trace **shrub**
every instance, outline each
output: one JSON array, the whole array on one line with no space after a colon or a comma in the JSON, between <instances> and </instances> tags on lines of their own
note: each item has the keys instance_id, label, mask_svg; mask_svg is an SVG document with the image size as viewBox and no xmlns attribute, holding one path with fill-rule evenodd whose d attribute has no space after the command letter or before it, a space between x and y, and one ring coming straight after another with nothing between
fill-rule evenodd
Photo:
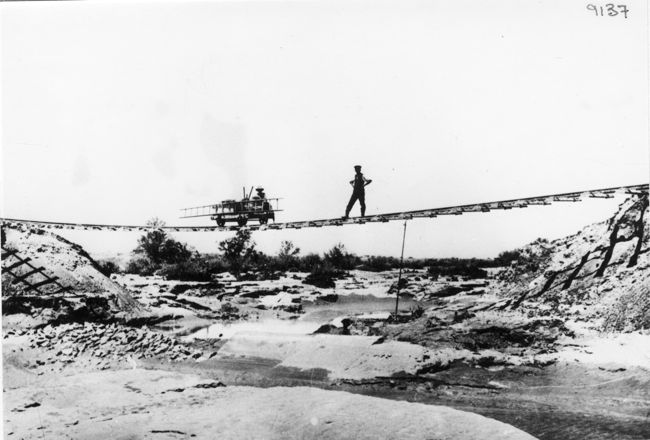
<instances>
[{"instance_id":1,"label":"shrub","mask_svg":"<svg viewBox=\"0 0 650 440\"><path fill-rule=\"evenodd\" d=\"M97 261L98 266L101 273L108 277L110 277L111 274L120 272L120 268L119 267L114 261L110 260L99 260L101 261Z\"/></svg>"},{"instance_id":2,"label":"shrub","mask_svg":"<svg viewBox=\"0 0 650 440\"><path fill-rule=\"evenodd\" d=\"M171 280L188 281L211 281L214 274L224 272L228 270L228 265L219 258L211 256L202 256L197 254L191 259L187 261L163 266L159 273L167 279Z\"/></svg>"},{"instance_id":3,"label":"shrub","mask_svg":"<svg viewBox=\"0 0 650 440\"><path fill-rule=\"evenodd\" d=\"M224 240L219 243L219 250L223 252L223 259L229 266L234 275L238 276L240 272L251 268L256 259L259 261L261 257L255 250L255 243L252 239L252 234L250 230L244 229L239 229L234 237Z\"/></svg>"},{"instance_id":4,"label":"shrub","mask_svg":"<svg viewBox=\"0 0 650 440\"><path fill-rule=\"evenodd\" d=\"M192 253L186 244L178 242L169 236L162 228L166 224L157 218L153 218L147 222L147 226L154 228L139 238L138 245L133 252L134 257L127 265L126 272L138 274L147 276L152 274L164 265L176 264L186 261L191 257Z\"/></svg>"},{"instance_id":5,"label":"shrub","mask_svg":"<svg viewBox=\"0 0 650 440\"><path fill-rule=\"evenodd\" d=\"M170 238L164 230L155 228L162 228L165 224L157 218L153 218L147 222L147 226L154 228L139 238L138 245L134 251L134 254L151 261L154 265L159 266L163 264L172 264L187 260L191 256L191 252L187 247L187 245Z\"/></svg>"},{"instance_id":6,"label":"shrub","mask_svg":"<svg viewBox=\"0 0 650 440\"><path fill-rule=\"evenodd\" d=\"M427 266L426 261L422 259L417 259L409 258L405 260L404 259L403 266L404 268L415 269L422 269ZM395 262L394 267L399 267L399 260L395 259L394 258Z\"/></svg>"},{"instance_id":7,"label":"shrub","mask_svg":"<svg viewBox=\"0 0 650 440\"><path fill-rule=\"evenodd\" d=\"M132 258L128 263L125 271L126 273L143 275L144 276L148 276L152 275L159 267L146 258Z\"/></svg>"},{"instance_id":8,"label":"shrub","mask_svg":"<svg viewBox=\"0 0 650 440\"><path fill-rule=\"evenodd\" d=\"M273 259L271 266L279 270L285 270L294 269L298 267L298 255L300 252L300 248L296 247L291 241L282 241L281 246L276 259Z\"/></svg>"},{"instance_id":9,"label":"shrub","mask_svg":"<svg viewBox=\"0 0 650 440\"><path fill-rule=\"evenodd\" d=\"M430 266L427 270L428 275L435 279L441 276L451 277L455 278L462 277L473 279L478 278L483 278L487 277L487 272L479 267L479 264L483 264L481 260L469 259L464 260L454 258L450 259L439 260L434 264Z\"/></svg>"},{"instance_id":10,"label":"shrub","mask_svg":"<svg viewBox=\"0 0 650 440\"><path fill-rule=\"evenodd\" d=\"M310 253L298 259L298 269L303 272L311 272L323 263L322 258L318 254Z\"/></svg>"},{"instance_id":11,"label":"shrub","mask_svg":"<svg viewBox=\"0 0 650 440\"><path fill-rule=\"evenodd\" d=\"M399 260L395 258L391 257L377 256L371 256L358 267L361 270L376 272L387 271L399 267Z\"/></svg>"},{"instance_id":12,"label":"shrub","mask_svg":"<svg viewBox=\"0 0 650 440\"><path fill-rule=\"evenodd\" d=\"M343 244L339 243L326 252L324 256L324 260L336 269L349 270L353 269L359 261L359 258L354 255L347 252Z\"/></svg>"},{"instance_id":13,"label":"shrub","mask_svg":"<svg viewBox=\"0 0 650 440\"><path fill-rule=\"evenodd\" d=\"M508 266L514 261L519 261L522 256L520 250L514 250L510 251L505 251L500 253L494 261L497 266Z\"/></svg>"},{"instance_id":14,"label":"shrub","mask_svg":"<svg viewBox=\"0 0 650 440\"><path fill-rule=\"evenodd\" d=\"M239 309L235 306L228 302L226 302L221 304L221 306L220 311L222 315L233 315L233 317L237 317L239 313Z\"/></svg>"},{"instance_id":15,"label":"shrub","mask_svg":"<svg viewBox=\"0 0 650 440\"><path fill-rule=\"evenodd\" d=\"M335 280L343 275L342 271L337 269L328 263L324 263L316 266L303 281L303 283L313 285L320 288L335 288Z\"/></svg>"},{"instance_id":16,"label":"shrub","mask_svg":"<svg viewBox=\"0 0 650 440\"><path fill-rule=\"evenodd\" d=\"M190 261L191 262L178 263L170 265L166 265L161 268L158 273L169 280L190 281L211 281L211 273L204 268Z\"/></svg>"}]
</instances>

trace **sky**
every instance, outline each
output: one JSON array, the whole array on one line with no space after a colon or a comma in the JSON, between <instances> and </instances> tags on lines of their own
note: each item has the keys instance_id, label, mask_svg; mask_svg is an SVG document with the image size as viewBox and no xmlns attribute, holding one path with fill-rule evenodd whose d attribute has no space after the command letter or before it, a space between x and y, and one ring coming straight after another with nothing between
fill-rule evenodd
<instances>
[{"instance_id":1,"label":"sky","mask_svg":"<svg viewBox=\"0 0 650 440\"><path fill-rule=\"evenodd\" d=\"M269 196L282 198L278 222L343 216L356 163L373 182L366 190L367 214L430 208L649 182L647 3L630 0L628 18L597 16L580 1L435 1L267 1L216 2L33 2L1 4L2 216L37 220L139 225L156 216L170 225L209 225L210 219L179 219L180 209L239 197L243 187L264 186ZM558 238L611 215L622 200L602 200L408 222L405 256L417 257L489 257L539 238ZM356 254L400 255L402 228L401 222L304 230L255 232L253 237L262 251L276 253L282 240L293 240L304 252L323 252L339 241ZM63 232L95 254L131 251L140 234L121 232ZM200 251L213 252L229 232L174 234Z\"/></svg>"}]
</instances>

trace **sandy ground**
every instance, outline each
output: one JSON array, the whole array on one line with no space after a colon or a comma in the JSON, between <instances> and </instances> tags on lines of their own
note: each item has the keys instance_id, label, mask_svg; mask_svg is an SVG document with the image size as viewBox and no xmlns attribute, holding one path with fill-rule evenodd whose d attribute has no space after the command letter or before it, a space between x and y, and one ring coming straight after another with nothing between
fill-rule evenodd
<instances>
[{"instance_id":1,"label":"sandy ground","mask_svg":"<svg viewBox=\"0 0 650 440\"><path fill-rule=\"evenodd\" d=\"M612 368L629 368L638 367L645 370L650 371L650 335L643 332L637 332L622 334L602 334L586 331L577 338L564 338L559 341L561 347L558 352L558 358L569 362L573 361Z\"/></svg>"},{"instance_id":2,"label":"sandy ground","mask_svg":"<svg viewBox=\"0 0 650 440\"><path fill-rule=\"evenodd\" d=\"M302 387L283 388L224 387L220 382L202 379L196 375L154 370L131 369L103 372L95 372L57 378L49 377L5 392L5 406L10 418L5 425L5 438L138 439L219 438L232 439L345 439L523 439L534 438L511 426L474 414L444 407L394 401L341 392Z\"/></svg>"},{"instance_id":3,"label":"sandy ground","mask_svg":"<svg viewBox=\"0 0 650 440\"><path fill-rule=\"evenodd\" d=\"M328 370L330 379L368 379L380 376L388 376L400 372L414 374L430 362L448 363L454 360L470 358L472 354L466 350L454 350L448 349L432 350L418 345L397 341L385 341L379 344L380 337L324 335L287 336L283 335L264 335L257 333L243 333L233 337L220 349L219 354L235 356L256 356L280 361L279 366L299 368L305 370L319 368Z\"/></svg>"}]
</instances>

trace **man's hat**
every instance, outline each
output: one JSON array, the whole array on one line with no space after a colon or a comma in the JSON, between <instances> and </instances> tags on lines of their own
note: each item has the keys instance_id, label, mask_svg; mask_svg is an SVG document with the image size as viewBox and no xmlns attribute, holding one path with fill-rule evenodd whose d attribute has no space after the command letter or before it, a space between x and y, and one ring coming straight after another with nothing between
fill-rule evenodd
<instances>
[{"instance_id":1,"label":"man's hat","mask_svg":"<svg viewBox=\"0 0 650 440\"><path fill-rule=\"evenodd\" d=\"M356 170L361 169L361 165L355 165L354 168Z\"/></svg>"}]
</instances>

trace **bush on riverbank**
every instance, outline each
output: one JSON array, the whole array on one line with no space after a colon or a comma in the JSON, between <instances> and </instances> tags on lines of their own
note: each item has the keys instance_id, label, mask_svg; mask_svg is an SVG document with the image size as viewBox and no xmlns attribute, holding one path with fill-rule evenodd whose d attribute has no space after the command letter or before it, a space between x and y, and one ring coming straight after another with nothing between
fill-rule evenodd
<instances>
[{"instance_id":1,"label":"bush on riverbank","mask_svg":"<svg viewBox=\"0 0 650 440\"><path fill-rule=\"evenodd\" d=\"M211 281L213 275L229 271L229 265L217 256L196 254L190 260L180 263L165 265L157 272L168 280L190 281Z\"/></svg>"},{"instance_id":2,"label":"bush on riverbank","mask_svg":"<svg viewBox=\"0 0 650 440\"><path fill-rule=\"evenodd\" d=\"M110 260L96 260L99 267L100 272L106 276L110 277L111 274L120 272L120 268L118 264L114 261L109 259Z\"/></svg>"},{"instance_id":3,"label":"bush on riverbank","mask_svg":"<svg viewBox=\"0 0 650 440\"><path fill-rule=\"evenodd\" d=\"M347 251L342 243L338 243L321 255L313 253L302 256L299 248L290 241L283 241L276 255L267 255L257 250L250 230L241 229L233 236L218 243L220 254L200 254L192 251L187 244L176 241L160 228L164 224L158 220L154 219L149 222L153 229L140 238L138 246L133 252L133 258L127 263L126 272L143 275L159 274L171 280L194 281L209 281L218 273L229 272L238 278L242 276L248 278L263 279L267 276L274 279L287 271L310 272L310 280L320 285L332 286L332 277L340 276L340 272L354 269L378 272L398 269L402 265L403 269L418 270L427 268L428 274L435 279L441 276L450 277L461 277L470 279L487 277L487 273L483 268L494 267L514 261L522 262L523 257L518 251L504 252L494 259L464 259L454 258L432 259L419 259L407 258L401 263L399 258L387 256L377 256L361 257ZM112 272L114 268L106 266L107 272Z\"/></svg>"},{"instance_id":4,"label":"bush on riverbank","mask_svg":"<svg viewBox=\"0 0 650 440\"><path fill-rule=\"evenodd\" d=\"M345 272L332 266L332 265L326 262L315 267L303 281L303 283L313 285L320 288L335 288L335 280L341 278L345 275Z\"/></svg>"},{"instance_id":5,"label":"bush on riverbank","mask_svg":"<svg viewBox=\"0 0 650 440\"><path fill-rule=\"evenodd\" d=\"M486 263L482 260L474 259L460 259L453 258L449 259L438 260L433 264L428 267L427 272L428 275L435 279L439 278L441 276L449 277L458 276L470 279L483 278L487 277L487 272L480 267Z\"/></svg>"}]
</instances>

